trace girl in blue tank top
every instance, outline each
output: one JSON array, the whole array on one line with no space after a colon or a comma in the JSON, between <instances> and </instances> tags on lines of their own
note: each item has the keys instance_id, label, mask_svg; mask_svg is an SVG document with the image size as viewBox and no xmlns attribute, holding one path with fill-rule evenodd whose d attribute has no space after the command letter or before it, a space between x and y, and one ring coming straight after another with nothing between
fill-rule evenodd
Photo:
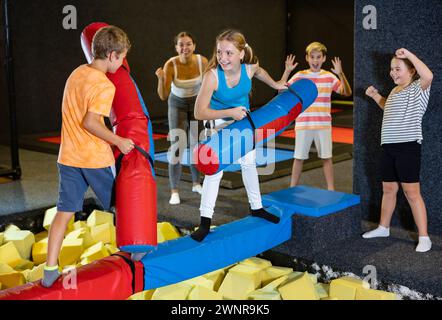
<instances>
[{"instance_id":1,"label":"girl in blue tank top","mask_svg":"<svg viewBox=\"0 0 442 320\"><path fill-rule=\"evenodd\" d=\"M233 120L241 120L246 116L246 112L250 110L249 95L252 87L251 80L254 76L276 90L282 90L287 89L286 82L291 71L295 68L294 57L288 57L286 61L286 69L280 81L274 81L264 69L260 67L257 58L241 33L233 30L227 30L217 37L215 51L206 69L202 85L195 104L195 119L213 122L212 129L220 129ZM241 167L243 181L246 189L250 206L251 215L265 219L273 223L279 223L279 218L267 212L263 209L255 160L256 151L252 151L239 160ZM202 241L209 232L220 183L223 172L212 175L206 175L204 181L200 207L201 219L200 228L190 236L197 241Z\"/></svg>"}]
</instances>

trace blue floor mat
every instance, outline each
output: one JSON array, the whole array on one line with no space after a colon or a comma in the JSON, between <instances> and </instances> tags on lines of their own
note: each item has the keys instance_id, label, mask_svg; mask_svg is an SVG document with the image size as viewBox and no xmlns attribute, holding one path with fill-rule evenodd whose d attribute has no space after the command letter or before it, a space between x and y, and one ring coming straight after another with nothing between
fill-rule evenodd
<instances>
[{"instance_id":1,"label":"blue floor mat","mask_svg":"<svg viewBox=\"0 0 442 320\"><path fill-rule=\"evenodd\" d=\"M318 217L334 213L349 207L360 204L360 197L356 195L333 191L324 190L306 186L298 186L273 192L262 196L263 206L276 206L292 214L298 214L307 216Z\"/></svg>"}]
</instances>

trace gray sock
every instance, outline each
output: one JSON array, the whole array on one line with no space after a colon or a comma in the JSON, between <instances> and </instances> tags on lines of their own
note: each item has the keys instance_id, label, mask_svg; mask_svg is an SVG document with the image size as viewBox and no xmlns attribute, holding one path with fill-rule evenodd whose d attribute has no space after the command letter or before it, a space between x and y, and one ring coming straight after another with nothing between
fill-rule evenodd
<instances>
[{"instance_id":1,"label":"gray sock","mask_svg":"<svg viewBox=\"0 0 442 320\"><path fill-rule=\"evenodd\" d=\"M41 285L45 287L51 287L56 280L60 277L60 273L59 273L58 269L54 269L56 270L44 270L44 274L43 278L41 282Z\"/></svg>"}]
</instances>

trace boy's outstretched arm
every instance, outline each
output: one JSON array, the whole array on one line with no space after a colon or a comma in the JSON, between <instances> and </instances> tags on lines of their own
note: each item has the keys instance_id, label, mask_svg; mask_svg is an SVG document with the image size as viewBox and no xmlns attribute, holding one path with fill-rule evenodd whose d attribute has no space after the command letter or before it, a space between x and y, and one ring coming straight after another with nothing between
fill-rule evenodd
<instances>
[{"instance_id":1,"label":"boy's outstretched arm","mask_svg":"<svg viewBox=\"0 0 442 320\"><path fill-rule=\"evenodd\" d=\"M129 153L134 147L134 142L130 139L123 138L115 134L106 127L101 121L102 115L95 113L91 112L87 112L87 113L83 120L83 127L92 134L112 145L117 146L122 153L125 154Z\"/></svg>"},{"instance_id":2,"label":"boy's outstretched arm","mask_svg":"<svg viewBox=\"0 0 442 320\"><path fill-rule=\"evenodd\" d=\"M332 70L339 78L341 82L341 86L339 91L339 95L340 94L344 96L351 96L352 94L352 90L348 81L343 71L341 61L339 57L335 57L332 61L333 66Z\"/></svg>"},{"instance_id":3,"label":"boy's outstretched arm","mask_svg":"<svg viewBox=\"0 0 442 320\"><path fill-rule=\"evenodd\" d=\"M431 70L414 54L408 50L404 48L403 48L396 50L396 56L399 58L405 58L409 60L414 66L421 79L421 86L423 90L425 90L431 85L433 78L433 74Z\"/></svg>"}]
</instances>

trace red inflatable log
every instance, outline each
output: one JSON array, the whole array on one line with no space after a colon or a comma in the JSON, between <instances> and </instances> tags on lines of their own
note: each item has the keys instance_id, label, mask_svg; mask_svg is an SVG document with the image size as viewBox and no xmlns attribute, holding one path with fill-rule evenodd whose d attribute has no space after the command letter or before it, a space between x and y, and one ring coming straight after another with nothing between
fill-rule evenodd
<instances>
[{"instance_id":1,"label":"red inflatable log","mask_svg":"<svg viewBox=\"0 0 442 320\"><path fill-rule=\"evenodd\" d=\"M131 262L129 254L119 253L96 261L77 269L68 272L58 279L51 288L46 288L40 285L40 281L9 289L0 291L0 300L124 300L133 294L144 290L144 265L140 262Z\"/></svg>"},{"instance_id":2,"label":"red inflatable log","mask_svg":"<svg viewBox=\"0 0 442 320\"><path fill-rule=\"evenodd\" d=\"M157 245L157 235L156 224L157 220L156 205L156 184L152 159L154 150L150 120L145 106L139 91L130 73L129 64L125 58L122 66L113 74L106 74L116 88L110 119L116 134L123 137L132 139L138 147L126 156L122 156L119 150L115 149L118 173L116 180L116 222L117 244L121 250L129 252L146 252ZM97 31L109 24L103 23L92 23L83 30L81 37L82 46L89 63L92 59L91 46L93 38Z\"/></svg>"}]
</instances>

